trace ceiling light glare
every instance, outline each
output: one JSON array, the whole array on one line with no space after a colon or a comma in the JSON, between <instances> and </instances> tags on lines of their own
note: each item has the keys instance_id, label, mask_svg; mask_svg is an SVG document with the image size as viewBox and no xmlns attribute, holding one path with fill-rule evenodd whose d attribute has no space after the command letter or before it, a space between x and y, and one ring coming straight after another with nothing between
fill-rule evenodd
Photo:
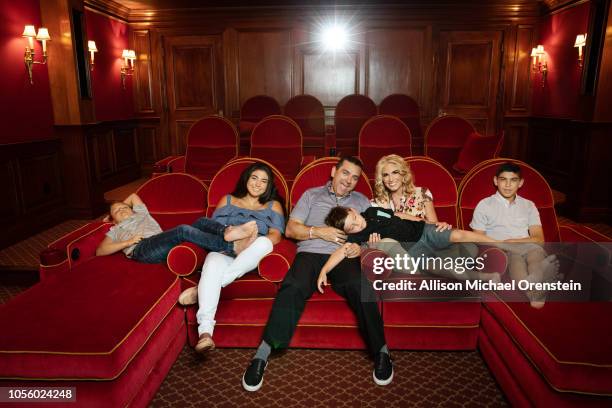
<instances>
[{"instance_id":1,"label":"ceiling light glare","mask_svg":"<svg viewBox=\"0 0 612 408\"><path fill-rule=\"evenodd\" d=\"M332 52L344 50L348 41L348 33L344 26L334 25L323 29L321 36L321 42L324 49Z\"/></svg>"}]
</instances>

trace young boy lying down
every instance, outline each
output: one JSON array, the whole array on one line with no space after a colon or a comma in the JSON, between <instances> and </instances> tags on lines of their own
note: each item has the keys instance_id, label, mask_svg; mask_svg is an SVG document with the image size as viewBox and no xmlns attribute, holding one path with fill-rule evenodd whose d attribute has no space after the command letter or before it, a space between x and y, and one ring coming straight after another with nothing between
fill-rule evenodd
<instances>
[{"instance_id":1,"label":"young boy lying down","mask_svg":"<svg viewBox=\"0 0 612 408\"><path fill-rule=\"evenodd\" d=\"M421 255L428 256L433 254L433 250L445 249L454 243L499 243L499 241L481 234L458 229L440 228L433 224L422 221L415 221L402 219L394 215L392 210L376 207L371 207L361 214L351 208L337 206L330 211L325 220L327 225L340 229L346 232L348 236L345 244L341 246L331 255L321 271L317 283L319 291L323 292L322 285L327 285L327 274L346 257L345 250L349 243L360 243L367 242L372 234L378 239L390 238L402 243L415 243L408 251L409 256L417 257ZM481 273L477 277L481 279L487 278L499 281L499 273Z\"/></svg>"}]
</instances>

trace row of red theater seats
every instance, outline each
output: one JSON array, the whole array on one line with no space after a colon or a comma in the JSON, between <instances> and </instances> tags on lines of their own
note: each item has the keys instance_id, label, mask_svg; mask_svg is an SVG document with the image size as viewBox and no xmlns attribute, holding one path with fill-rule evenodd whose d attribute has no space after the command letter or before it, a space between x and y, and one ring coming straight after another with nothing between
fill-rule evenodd
<instances>
[{"instance_id":1,"label":"row of red theater seats","mask_svg":"<svg viewBox=\"0 0 612 408\"><path fill-rule=\"evenodd\" d=\"M304 153L321 156L334 151L340 151L344 154L357 154L356 142L360 129L368 119L379 114L396 116L408 127L420 150L422 146L422 134L419 109L418 105L412 97L402 94L392 94L383 99L378 107L368 96L357 94L344 96L335 107L335 121L334 132L326 138L324 105L316 98L310 95L296 95L289 100L282 111L280 104L272 97L265 95L257 95L246 100L241 107L239 127L241 138L241 152L246 154L249 149L249 136L255 125L267 116L284 114L294 120L302 131L304 138Z\"/></svg>"},{"instance_id":2,"label":"row of red theater seats","mask_svg":"<svg viewBox=\"0 0 612 408\"><path fill-rule=\"evenodd\" d=\"M174 171L190 173L205 181L209 181L218 169L230 160L239 156L238 131L228 119L218 116L209 116L196 121L188 131L186 153L184 157L172 156L157 163L156 172ZM503 141L503 137L487 137L479 135L468 121L456 115L446 115L435 119L428 128L426 134L426 154L439 161L457 180L472 167L478 163L497 156ZM290 118L282 115L271 115L256 123L250 135L251 145L247 155L264 159L277 166L287 180L293 180L302 167L316 158L305 154L303 134L298 124ZM411 131L400 118L389 115L379 115L368 119L359 130L357 155L363 160L366 172L373 176L376 163L382 156L393 153L403 156L413 156ZM339 155L344 155L346 150L342 150Z\"/></svg>"}]
</instances>

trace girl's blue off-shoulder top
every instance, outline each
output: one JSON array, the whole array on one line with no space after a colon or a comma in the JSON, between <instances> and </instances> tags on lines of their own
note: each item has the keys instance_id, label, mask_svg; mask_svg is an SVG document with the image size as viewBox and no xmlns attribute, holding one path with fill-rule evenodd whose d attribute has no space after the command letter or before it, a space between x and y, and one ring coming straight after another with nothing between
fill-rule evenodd
<instances>
[{"instance_id":1,"label":"girl's blue off-shoulder top","mask_svg":"<svg viewBox=\"0 0 612 408\"><path fill-rule=\"evenodd\" d=\"M258 233L261 235L267 235L269 228L273 228L277 229L284 234L285 226L285 220L283 216L272 209L273 202L271 201L267 207L261 210L252 210L239 207L231 203L231 195L227 195L227 202L226 206L218 208L214 211L212 218L218 222L227 225L238 225L255 220L258 227Z\"/></svg>"}]
</instances>

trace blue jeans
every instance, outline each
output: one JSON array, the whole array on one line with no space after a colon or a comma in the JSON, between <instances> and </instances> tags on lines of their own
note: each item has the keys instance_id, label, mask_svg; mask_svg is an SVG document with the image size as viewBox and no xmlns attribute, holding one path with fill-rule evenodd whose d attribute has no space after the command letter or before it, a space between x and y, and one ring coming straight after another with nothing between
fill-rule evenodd
<instances>
[{"instance_id":1,"label":"blue jeans","mask_svg":"<svg viewBox=\"0 0 612 408\"><path fill-rule=\"evenodd\" d=\"M223 252L233 255L233 243L225 241L223 237L226 226L215 221L205 217L201 217L190 226L183 224L148 238L143 239L137 244L132 253L132 258L140 262L147 263L160 263L166 260L168 254L173 247L183 242L190 242L202 248L212 252Z\"/></svg>"}]
</instances>

